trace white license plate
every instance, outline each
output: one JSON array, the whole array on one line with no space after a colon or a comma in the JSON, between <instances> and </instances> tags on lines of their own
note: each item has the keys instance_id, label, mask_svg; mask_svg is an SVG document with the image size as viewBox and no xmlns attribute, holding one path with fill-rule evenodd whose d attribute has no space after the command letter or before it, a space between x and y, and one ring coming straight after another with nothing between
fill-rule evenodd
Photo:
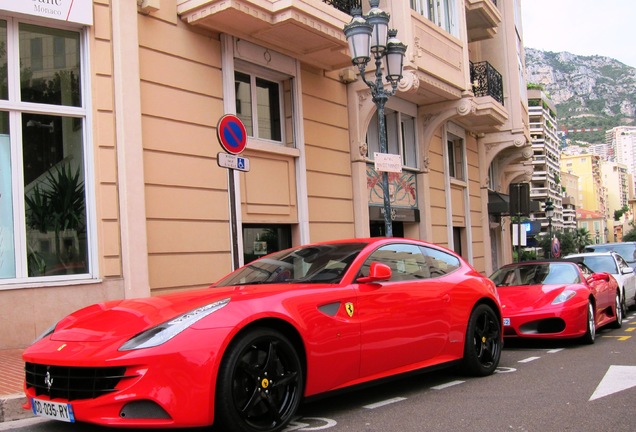
<instances>
[{"instance_id":1,"label":"white license plate","mask_svg":"<svg viewBox=\"0 0 636 432\"><path fill-rule=\"evenodd\" d=\"M75 422L74 416L71 404L67 404L48 401L40 400L31 397L31 404L33 412L37 416L45 417L65 422Z\"/></svg>"},{"instance_id":2,"label":"white license plate","mask_svg":"<svg viewBox=\"0 0 636 432\"><path fill-rule=\"evenodd\" d=\"M510 326L510 318L504 318L503 321L504 326Z\"/></svg>"}]
</instances>

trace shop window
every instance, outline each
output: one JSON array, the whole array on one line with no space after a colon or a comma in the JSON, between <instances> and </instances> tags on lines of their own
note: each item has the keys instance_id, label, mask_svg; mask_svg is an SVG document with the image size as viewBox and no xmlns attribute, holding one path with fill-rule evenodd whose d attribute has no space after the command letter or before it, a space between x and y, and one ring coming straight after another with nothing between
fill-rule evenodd
<instances>
[{"instance_id":1,"label":"shop window","mask_svg":"<svg viewBox=\"0 0 636 432\"><path fill-rule=\"evenodd\" d=\"M0 83L0 282L26 281L35 278L69 278L86 277L90 270L85 168L85 134L86 110L82 100L81 31L63 30L19 22L11 18L0 21L0 44L7 49L0 50L0 70L2 77ZM19 64L19 70L7 67Z\"/></svg>"},{"instance_id":2,"label":"shop window","mask_svg":"<svg viewBox=\"0 0 636 432\"><path fill-rule=\"evenodd\" d=\"M458 36L457 19L457 14L455 8L455 0L410 0L410 4L411 8L449 33L455 36Z\"/></svg>"},{"instance_id":3,"label":"shop window","mask_svg":"<svg viewBox=\"0 0 636 432\"><path fill-rule=\"evenodd\" d=\"M270 253L286 249L292 247L291 238L291 225L283 225L269 224L267 225L243 224L243 239L244 263L246 264Z\"/></svg>"},{"instance_id":4,"label":"shop window","mask_svg":"<svg viewBox=\"0 0 636 432\"><path fill-rule=\"evenodd\" d=\"M395 111L387 108L385 111L385 115L387 151L390 154L400 154L403 167L417 168L417 153L416 142L415 117L399 111ZM380 152L378 125L378 115L376 111L369 125L367 135L368 157L373 160L374 152Z\"/></svg>"}]
</instances>

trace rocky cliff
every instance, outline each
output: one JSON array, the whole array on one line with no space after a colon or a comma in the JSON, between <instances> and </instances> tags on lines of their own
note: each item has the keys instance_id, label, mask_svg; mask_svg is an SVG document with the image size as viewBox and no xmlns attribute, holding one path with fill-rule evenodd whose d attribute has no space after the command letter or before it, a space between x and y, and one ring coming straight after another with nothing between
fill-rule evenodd
<instances>
[{"instance_id":1,"label":"rocky cliff","mask_svg":"<svg viewBox=\"0 0 636 432\"><path fill-rule=\"evenodd\" d=\"M556 104L560 129L593 128L609 129L622 125L636 125L636 69L611 58L600 56L582 56L564 52L557 53L538 50L526 47L526 60L527 80L529 84L541 84ZM569 133L569 138L593 142L604 142L604 132L579 134Z\"/></svg>"}]
</instances>

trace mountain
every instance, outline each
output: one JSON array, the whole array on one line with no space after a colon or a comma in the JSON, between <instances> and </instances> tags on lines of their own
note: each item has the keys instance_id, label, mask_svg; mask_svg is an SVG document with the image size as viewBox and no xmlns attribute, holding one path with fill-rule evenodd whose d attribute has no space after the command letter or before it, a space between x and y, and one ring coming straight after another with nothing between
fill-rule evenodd
<instances>
[{"instance_id":1,"label":"mountain","mask_svg":"<svg viewBox=\"0 0 636 432\"><path fill-rule=\"evenodd\" d=\"M636 69L611 58L600 56L582 56L564 52L556 53L526 47L526 67L528 84L540 84L556 105L559 129L602 128L602 132L586 133L569 133L567 138L595 143L605 142L604 131L620 125L636 125Z\"/></svg>"}]
</instances>

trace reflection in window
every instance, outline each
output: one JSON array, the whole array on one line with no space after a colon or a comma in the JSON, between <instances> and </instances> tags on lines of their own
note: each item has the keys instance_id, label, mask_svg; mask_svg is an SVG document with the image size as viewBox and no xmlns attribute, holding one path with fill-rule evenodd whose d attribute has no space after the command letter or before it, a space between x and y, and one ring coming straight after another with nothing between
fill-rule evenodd
<instances>
[{"instance_id":1,"label":"reflection in window","mask_svg":"<svg viewBox=\"0 0 636 432\"><path fill-rule=\"evenodd\" d=\"M20 55L20 69L21 101L28 102L70 106L81 106L79 33L70 31L48 28L23 23L19 25Z\"/></svg>"},{"instance_id":2,"label":"reflection in window","mask_svg":"<svg viewBox=\"0 0 636 432\"><path fill-rule=\"evenodd\" d=\"M86 211L83 163L82 123L73 118L49 115L35 115L24 113L22 117L24 183L27 236L27 264L29 276L41 276L82 273L88 273Z\"/></svg>"},{"instance_id":3,"label":"reflection in window","mask_svg":"<svg viewBox=\"0 0 636 432\"><path fill-rule=\"evenodd\" d=\"M0 112L0 278L11 278L15 277L14 225L13 220L12 189L11 154L9 128L9 117L8 112Z\"/></svg>"},{"instance_id":4,"label":"reflection in window","mask_svg":"<svg viewBox=\"0 0 636 432\"><path fill-rule=\"evenodd\" d=\"M246 264L262 256L291 247L291 227L288 225L259 225L243 224L243 237L244 263Z\"/></svg>"},{"instance_id":5,"label":"reflection in window","mask_svg":"<svg viewBox=\"0 0 636 432\"><path fill-rule=\"evenodd\" d=\"M0 99L4 100L8 99L8 81L7 50L7 22L3 20L0 20Z\"/></svg>"}]
</instances>

